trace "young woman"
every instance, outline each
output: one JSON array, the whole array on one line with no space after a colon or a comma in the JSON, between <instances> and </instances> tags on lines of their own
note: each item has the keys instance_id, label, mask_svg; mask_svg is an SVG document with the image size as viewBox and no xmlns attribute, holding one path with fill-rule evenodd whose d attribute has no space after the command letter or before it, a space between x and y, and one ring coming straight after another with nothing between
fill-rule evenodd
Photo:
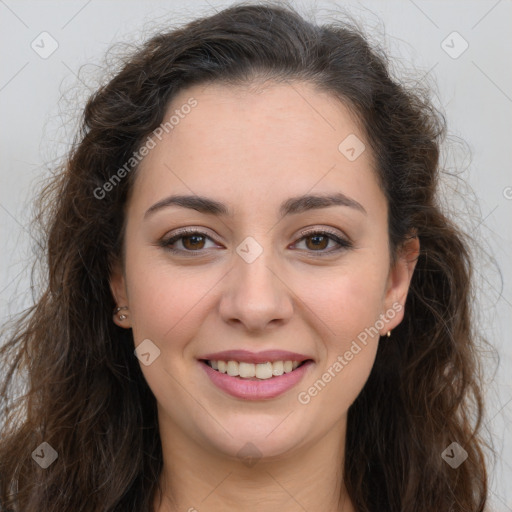
<instances>
[{"instance_id":1,"label":"young woman","mask_svg":"<svg viewBox=\"0 0 512 512\"><path fill-rule=\"evenodd\" d=\"M486 502L487 480L479 428L482 406L470 304L471 264L465 235L443 215L437 196L440 145L445 131L444 121L422 90L408 90L391 78L384 58L355 28L345 25L315 26L289 7L242 4L152 38L86 103L81 132L63 170L40 196L40 207L47 226L48 286L36 304L20 319L2 347L4 416L0 449L0 499L2 511L103 512L251 511L371 512L483 511ZM15 392L15 376L26 376L28 387L25 396Z\"/></svg>"}]
</instances>

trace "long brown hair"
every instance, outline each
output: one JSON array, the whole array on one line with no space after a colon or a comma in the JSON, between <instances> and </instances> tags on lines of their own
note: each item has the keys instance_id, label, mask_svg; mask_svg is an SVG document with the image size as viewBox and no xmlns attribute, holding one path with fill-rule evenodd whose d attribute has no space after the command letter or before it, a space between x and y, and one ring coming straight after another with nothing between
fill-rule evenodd
<instances>
[{"instance_id":1,"label":"long brown hair","mask_svg":"<svg viewBox=\"0 0 512 512\"><path fill-rule=\"evenodd\" d=\"M389 240L394 255L415 229L421 248L401 324L394 330L392 341L380 343L372 373L348 413L344 481L358 512L483 511L487 495L485 459L479 432L482 415L481 381L472 311L472 265L466 235L445 216L438 202L440 146L446 134L445 120L420 87L407 88L391 77L385 53L370 45L359 28L343 22L321 26L305 21L291 6L242 3L150 39L126 60L112 79L93 94L86 103L79 133L63 167L40 193L38 217L46 243L47 283L36 304L18 316L0 351L3 417L0 447L0 507L3 512L79 511L151 512L162 464L155 400L134 357L131 331L116 327L111 318L115 305L108 282L113 262L122 260L124 210L137 167L98 194L162 122L166 107L178 91L197 83L249 84L258 77L309 82L339 98L357 115L376 161L378 178L389 205ZM455 470L441 457L444 450L454 441L467 452L467 459ZM43 470L31 454L45 441L59 454L56 461ZM24 378L27 393L18 396L15 377Z\"/></svg>"}]
</instances>

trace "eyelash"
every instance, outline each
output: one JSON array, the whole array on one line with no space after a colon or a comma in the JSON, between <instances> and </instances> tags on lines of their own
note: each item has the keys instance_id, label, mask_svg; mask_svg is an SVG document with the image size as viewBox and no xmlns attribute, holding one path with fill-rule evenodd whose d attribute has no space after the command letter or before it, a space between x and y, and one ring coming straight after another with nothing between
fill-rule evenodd
<instances>
[{"instance_id":1,"label":"eyelash","mask_svg":"<svg viewBox=\"0 0 512 512\"><path fill-rule=\"evenodd\" d=\"M309 251L316 256L323 257L344 250L352 248L353 244L349 240L342 238L337 234L328 230L318 230L302 231L301 234L301 238L296 242L299 242L306 238L314 236L325 236L339 244L338 248L333 250ZM192 257L199 256L205 251L203 250L196 250L198 251L175 249L170 246L181 239L196 235L215 241L205 233L194 229L190 230L183 230L169 238L159 241L159 245L168 251L174 254L182 254L186 253Z\"/></svg>"}]
</instances>

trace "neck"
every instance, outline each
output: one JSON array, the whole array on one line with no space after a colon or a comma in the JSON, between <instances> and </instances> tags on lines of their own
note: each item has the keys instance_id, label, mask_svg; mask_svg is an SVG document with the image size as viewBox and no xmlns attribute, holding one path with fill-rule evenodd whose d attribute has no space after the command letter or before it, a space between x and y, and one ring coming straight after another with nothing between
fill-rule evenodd
<instances>
[{"instance_id":1,"label":"neck","mask_svg":"<svg viewBox=\"0 0 512 512\"><path fill-rule=\"evenodd\" d=\"M327 512L355 512L354 508L347 494L342 480L344 453L346 417L329 431L325 437L296 449L293 453L284 454L279 457L243 460L209 450L192 440L167 418L159 417L164 465L160 480L162 491L155 496L155 512L197 512L201 510L212 512L237 512L242 509L260 512L275 510L282 512L297 512L305 510L321 510Z\"/></svg>"}]
</instances>

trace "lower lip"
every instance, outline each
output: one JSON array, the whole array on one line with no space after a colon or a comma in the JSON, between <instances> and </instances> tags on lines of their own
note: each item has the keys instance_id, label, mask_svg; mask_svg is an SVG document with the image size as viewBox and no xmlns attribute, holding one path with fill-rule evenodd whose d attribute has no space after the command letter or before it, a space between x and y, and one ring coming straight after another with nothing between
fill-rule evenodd
<instances>
[{"instance_id":1,"label":"lower lip","mask_svg":"<svg viewBox=\"0 0 512 512\"><path fill-rule=\"evenodd\" d=\"M298 384L314 361L309 361L292 371L283 375L262 380L249 380L230 376L212 369L209 365L204 362L200 361L201 365L210 379L218 388L232 396L248 400L261 400L274 398L286 392Z\"/></svg>"}]
</instances>

